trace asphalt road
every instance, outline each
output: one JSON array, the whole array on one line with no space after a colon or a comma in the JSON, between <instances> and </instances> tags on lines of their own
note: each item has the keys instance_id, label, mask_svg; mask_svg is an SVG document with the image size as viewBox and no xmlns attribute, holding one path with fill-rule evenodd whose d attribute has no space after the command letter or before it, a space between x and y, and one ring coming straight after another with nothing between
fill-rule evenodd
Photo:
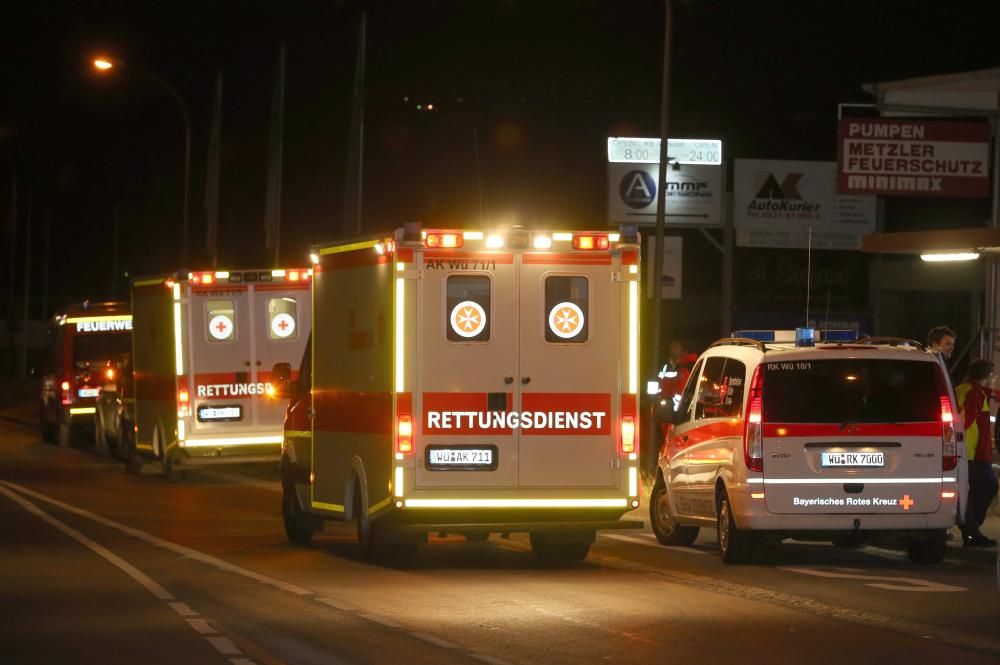
<instances>
[{"instance_id":1,"label":"asphalt road","mask_svg":"<svg viewBox=\"0 0 1000 665\"><path fill-rule=\"evenodd\" d=\"M339 663L720 663L729 659L757 663L994 663L1000 661L1000 605L995 552L952 549L941 566L914 566L901 553L878 549L844 550L827 545L787 543L747 566L725 567L714 553L714 534L704 533L692 548L663 548L647 530L601 535L586 562L553 568L536 564L524 537L467 544L462 538L432 539L404 569L366 564L355 557L352 525L334 525L308 549L288 546L281 527L278 486L272 469L191 472L183 481L125 474L121 465L98 458L88 449L60 449L40 442L35 429L0 420L0 663L334 664Z\"/></svg>"}]
</instances>

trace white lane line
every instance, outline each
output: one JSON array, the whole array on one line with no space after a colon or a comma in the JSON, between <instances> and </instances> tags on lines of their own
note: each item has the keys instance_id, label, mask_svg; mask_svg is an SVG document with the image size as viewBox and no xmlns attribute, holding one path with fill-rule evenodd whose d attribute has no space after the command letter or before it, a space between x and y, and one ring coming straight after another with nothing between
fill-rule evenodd
<instances>
[{"instance_id":1,"label":"white lane line","mask_svg":"<svg viewBox=\"0 0 1000 665\"><path fill-rule=\"evenodd\" d=\"M477 660L488 663L491 665L513 665L510 662L503 659L485 654L477 653L470 653L469 656Z\"/></svg>"},{"instance_id":2,"label":"white lane line","mask_svg":"<svg viewBox=\"0 0 1000 665\"><path fill-rule=\"evenodd\" d=\"M125 525L55 499L8 481L0 481L0 484L48 503L69 512L122 532L149 543L222 570L244 576L266 585L281 589L300 596L313 595L313 591L230 563L221 559L158 537L143 531Z\"/></svg>"},{"instance_id":3,"label":"white lane line","mask_svg":"<svg viewBox=\"0 0 1000 665\"><path fill-rule=\"evenodd\" d=\"M702 555L706 554L706 552L695 548L682 546L666 546L662 545L657 541L652 541L625 535L604 533L599 535L603 538L605 538L627 542L669 550Z\"/></svg>"},{"instance_id":4,"label":"white lane line","mask_svg":"<svg viewBox=\"0 0 1000 665\"><path fill-rule=\"evenodd\" d=\"M219 652L224 655L242 655L243 653L241 649L230 639L225 637L207 637L206 640Z\"/></svg>"},{"instance_id":5,"label":"white lane line","mask_svg":"<svg viewBox=\"0 0 1000 665\"><path fill-rule=\"evenodd\" d=\"M199 618L194 619L186 619L187 623L197 632L204 635L211 635L218 634L218 631L209 624L207 620Z\"/></svg>"},{"instance_id":6,"label":"white lane line","mask_svg":"<svg viewBox=\"0 0 1000 665\"><path fill-rule=\"evenodd\" d=\"M454 649L459 648L460 645L449 641L431 634L417 631L413 632L410 632L410 635L423 641L428 642L437 646L449 649Z\"/></svg>"},{"instance_id":7,"label":"white lane line","mask_svg":"<svg viewBox=\"0 0 1000 665\"><path fill-rule=\"evenodd\" d=\"M818 577L838 579L861 580L867 586L880 589L909 592L956 592L967 591L967 588L910 577L904 577L869 575L864 569L843 568L821 569L802 566L780 566L776 569Z\"/></svg>"},{"instance_id":8,"label":"white lane line","mask_svg":"<svg viewBox=\"0 0 1000 665\"><path fill-rule=\"evenodd\" d=\"M94 552L119 569L145 588L159 600L170 601L174 600L174 596L164 588L139 570L110 551L81 533L43 511L34 504L15 493L6 487L0 487L0 491L9 498L19 504L25 509Z\"/></svg>"},{"instance_id":9,"label":"white lane line","mask_svg":"<svg viewBox=\"0 0 1000 665\"><path fill-rule=\"evenodd\" d=\"M359 616L373 622L378 623L384 626L397 629L403 628L403 626L397 622L389 618L380 615L363 613L359 615Z\"/></svg>"},{"instance_id":10,"label":"white lane line","mask_svg":"<svg viewBox=\"0 0 1000 665\"><path fill-rule=\"evenodd\" d=\"M358 608L348 603L329 597L316 597L315 600L320 603L324 604L339 610L353 612L358 610Z\"/></svg>"},{"instance_id":11,"label":"white lane line","mask_svg":"<svg viewBox=\"0 0 1000 665\"><path fill-rule=\"evenodd\" d=\"M171 602L167 604L173 609L181 616L198 616L198 613L190 608L187 604L179 602Z\"/></svg>"}]
</instances>

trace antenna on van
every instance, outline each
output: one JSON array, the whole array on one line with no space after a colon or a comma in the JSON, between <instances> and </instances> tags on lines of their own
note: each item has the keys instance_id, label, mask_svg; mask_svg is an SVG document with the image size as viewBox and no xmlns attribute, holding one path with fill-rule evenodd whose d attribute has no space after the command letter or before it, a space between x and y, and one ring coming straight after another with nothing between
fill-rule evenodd
<instances>
[{"instance_id":1,"label":"antenna on van","mask_svg":"<svg viewBox=\"0 0 1000 665\"><path fill-rule=\"evenodd\" d=\"M809 326L809 311L811 287L811 234L812 230L810 226L808 230L807 251L807 284L805 321L804 326L808 328Z\"/></svg>"}]
</instances>

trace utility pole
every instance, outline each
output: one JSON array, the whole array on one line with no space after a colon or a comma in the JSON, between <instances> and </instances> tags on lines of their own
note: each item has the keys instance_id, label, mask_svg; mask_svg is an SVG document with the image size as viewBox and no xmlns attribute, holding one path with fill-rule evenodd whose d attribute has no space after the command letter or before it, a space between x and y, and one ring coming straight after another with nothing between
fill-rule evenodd
<instances>
[{"instance_id":1,"label":"utility pole","mask_svg":"<svg viewBox=\"0 0 1000 665\"><path fill-rule=\"evenodd\" d=\"M43 323L47 323L48 317L49 276L50 266L50 239L51 211L47 209L44 219L44 229L43 231L44 239L42 299L42 314L41 319Z\"/></svg>"},{"instance_id":2,"label":"utility pole","mask_svg":"<svg viewBox=\"0 0 1000 665\"><path fill-rule=\"evenodd\" d=\"M21 343L18 367L18 378L23 379L27 378L27 352L29 336L28 331L30 303L31 248L32 210L32 192L29 188L26 201L26 225L24 283L23 313L21 331Z\"/></svg>"},{"instance_id":3,"label":"utility pole","mask_svg":"<svg viewBox=\"0 0 1000 665\"><path fill-rule=\"evenodd\" d=\"M9 160L11 171L11 191L9 217L9 243L10 249L8 269L8 287L6 311L7 353L7 363L6 372L11 378L14 374L14 332L15 284L17 213L17 199L18 189L16 163L14 157L10 155Z\"/></svg>"},{"instance_id":4,"label":"utility pole","mask_svg":"<svg viewBox=\"0 0 1000 665\"><path fill-rule=\"evenodd\" d=\"M112 299L117 299L118 293L117 287L119 276L119 262L120 204L116 204L113 213L112 265L111 288L111 293ZM47 242L46 244L46 262L48 258Z\"/></svg>"},{"instance_id":5,"label":"utility pole","mask_svg":"<svg viewBox=\"0 0 1000 665\"><path fill-rule=\"evenodd\" d=\"M672 0L664 0L665 19L664 24L664 43L661 94L660 141L659 175L656 188L657 196L655 231L653 278L652 350L653 370L658 371L661 364L662 352L662 284L665 222L665 195L666 171L668 162L670 81L670 61Z\"/></svg>"}]
</instances>

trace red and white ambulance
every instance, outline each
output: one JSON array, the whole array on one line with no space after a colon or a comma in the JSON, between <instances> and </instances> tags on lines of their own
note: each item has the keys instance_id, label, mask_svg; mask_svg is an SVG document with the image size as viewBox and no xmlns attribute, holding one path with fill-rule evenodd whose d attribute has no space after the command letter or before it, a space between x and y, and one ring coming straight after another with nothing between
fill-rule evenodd
<instances>
[{"instance_id":1,"label":"red and white ambulance","mask_svg":"<svg viewBox=\"0 0 1000 665\"><path fill-rule=\"evenodd\" d=\"M296 381L282 379L275 388L292 399L286 420L283 470L285 531L293 543L307 543L325 519L356 520L360 547L366 555L382 546L408 553L430 533L457 533L476 539L495 533L528 532L538 556L564 559L585 558L597 529L641 527L641 522L619 519L638 505L638 237L605 232L439 231L410 226L390 236L314 249L313 336ZM290 366L275 367L275 376L291 377Z\"/></svg>"},{"instance_id":2,"label":"red and white ambulance","mask_svg":"<svg viewBox=\"0 0 1000 665\"><path fill-rule=\"evenodd\" d=\"M74 428L93 428L97 401L103 389L109 384L114 384L117 374L128 366L131 348L132 317L126 302L86 303L68 308L53 317L48 332L48 350L39 405L40 428L44 439L66 447L70 444Z\"/></svg>"},{"instance_id":3,"label":"red and white ambulance","mask_svg":"<svg viewBox=\"0 0 1000 665\"><path fill-rule=\"evenodd\" d=\"M176 467L191 467L222 463L277 462L280 453L285 402L273 397L270 368L278 362L300 359L311 329L310 268L196 272L180 276L136 280L133 284L132 301L134 320L134 435L129 452L130 466L136 463L140 454L158 459L166 476Z\"/></svg>"}]
</instances>

